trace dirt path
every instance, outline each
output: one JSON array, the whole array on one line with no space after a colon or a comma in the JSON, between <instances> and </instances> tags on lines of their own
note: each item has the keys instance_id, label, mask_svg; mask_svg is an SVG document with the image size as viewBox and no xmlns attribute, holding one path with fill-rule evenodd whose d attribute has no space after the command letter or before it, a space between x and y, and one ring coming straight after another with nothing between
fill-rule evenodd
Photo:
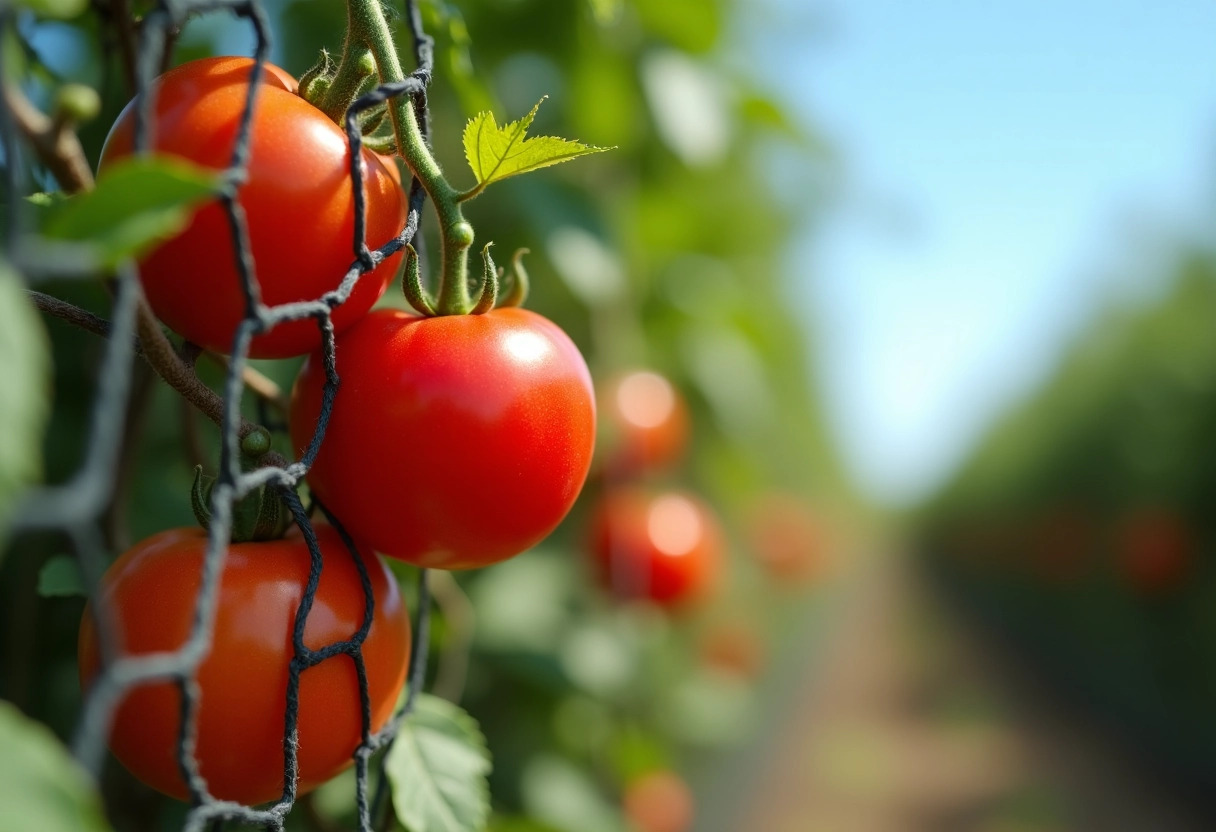
<instances>
[{"instance_id":1,"label":"dirt path","mask_svg":"<svg viewBox=\"0 0 1216 832\"><path fill-rule=\"evenodd\" d=\"M1096 832L1188 832L1214 828L1194 817L1158 784L1154 785L1100 736L1084 728L1062 708L993 659L980 641L931 601L900 560L876 566L858 585L834 631L817 649L816 665L787 698L790 715L775 718L776 729L764 748L751 750L750 793L733 811L699 819L696 832Z\"/></svg>"}]
</instances>

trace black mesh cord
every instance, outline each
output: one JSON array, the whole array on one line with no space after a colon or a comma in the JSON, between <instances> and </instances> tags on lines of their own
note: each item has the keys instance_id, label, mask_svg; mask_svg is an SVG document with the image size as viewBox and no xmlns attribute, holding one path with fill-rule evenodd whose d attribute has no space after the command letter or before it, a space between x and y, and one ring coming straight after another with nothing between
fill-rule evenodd
<instances>
[{"instance_id":1,"label":"black mesh cord","mask_svg":"<svg viewBox=\"0 0 1216 832\"><path fill-rule=\"evenodd\" d=\"M316 300L269 307L263 305L239 191L247 176L252 118L270 44L269 23L260 0L163 0L143 18L137 60L136 151L145 153L154 134L153 81L167 60L173 32L192 15L225 10L249 22L257 39L251 81L229 168L224 171L217 194L227 217L245 302L245 315L235 334L223 390L225 406L219 472L211 497L212 520L189 639L173 653L124 656L113 614L98 593L107 556L98 525L111 492L136 351L136 312L141 292L136 266L128 261L117 268L113 312L93 406L87 455L79 470L65 485L37 490L24 503L16 521L18 531L59 528L72 540L92 603L103 665L85 700L72 745L74 756L96 777L104 761L106 741L117 706L133 687L170 680L180 692L181 714L176 762L193 800L184 825L186 832L218 831L229 821L280 831L296 799L298 697L300 675L323 661L352 661L357 674L362 720L361 739L354 753L359 831L372 832L374 820L382 815L387 790L382 772L371 801L367 790L374 756L389 747L415 703L426 672L430 604L425 570L420 570L406 703L377 733L372 731L367 675L361 648L373 621L374 601L366 567L340 520L319 507L342 538L359 572L366 600L361 626L345 640L312 650L304 644L304 631L323 569L321 552L307 512L295 490L320 449L339 383L331 311L349 297L360 277L411 242L417 234L425 193L416 179L410 183L408 221L398 237L372 251L364 239L366 211L357 114L397 96L409 95L425 134L428 122L426 91L433 69L433 42L423 31L416 3L407 0L404 12L412 33L417 69L402 82L381 85L354 102L346 118L354 198L353 263L336 288ZM306 589L294 620L283 733L284 791L270 807L256 808L214 798L201 774L195 752L200 695L196 672L211 643L220 583L230 541L234 501L265 484L281 492L310 550L310 565ZM279 323L314 318L320 330L326 380L320 417L308 447L299 462L242 473L238 461L242 376L252 338ZM46 275L95 277L95 267L69 244L32 244L21 237L23 176L18 145L9 114L0 109L0 141L3 147L10 207L5 236L12 262L33 282ZM0 51L13 18L7 8L0 12Z\"/></svg>"}]
</instances>

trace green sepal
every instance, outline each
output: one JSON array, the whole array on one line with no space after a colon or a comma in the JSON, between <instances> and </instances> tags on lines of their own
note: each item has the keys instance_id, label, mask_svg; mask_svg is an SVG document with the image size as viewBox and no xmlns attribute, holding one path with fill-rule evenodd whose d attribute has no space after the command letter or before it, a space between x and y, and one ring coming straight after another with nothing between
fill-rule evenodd
<instances>
[{"instance_id":1,"label":"green sepal","mask_svg":"<svg viewBox=\"0 0 1216 832\"><path fill-rule=\"evenodd\" d=\"M261 486L234 503L232 517L231 542L265 541L282 537L292 523L292 516L276 487ZM191 505L196 518L203 529L210 530L212 518L210 503L216 478L205 474L200 464L195 469L195 476L191 491ZM271 435L264 427L258 426L241 439L240 456L241 470L246 473L258 469L261 458L271 450Z\"/></svg>"},{"instance_id":2,"label":"green sepal","mask_svg":"<svg viewBox=\"0 0 1216 832\"><path fill-rule=\"evenodd\" d=\"M382 125L387 114L387 106L382 104L374 107L362 113L359 120L361 134L365 139L373 133Z\"/></svg>"},{"instance_id":3,"label":"green sepal","mask_svg":"<svg viewBox=\"0 0 1216 832\"><path fill-rule=\"evenodd\" d=\"M316 105L329 89L335 69L335 65L327 50L322 49L318 61L300 78L298 86L299 95L312 104Z\"/></svg>"},{"instance_id":4,"label":"green sepal","mask_svg":"<svg viewBox=\"0 0 1216 832\"><path fill-rule=\"evenodd\" d=\"M522 256L531 252L526 248L521 248L516 250L512 257L511 288L509 292L499 300L498 307L518 307L522 306L527 297L529 289L529 279L527 273L522 264Z\"/></svg>"},{"instance_id":5,"label":"green sepal","mask_svg":"<svg viewBox=\"0 0 1216 832\"><path fill-rule=\"evenodd\" d=\"M397 155L397 145L394 137L390 135L384 136L364 136L362 140L362 146L367 149L384 156L390 156Z\"/></svg>"},{"instance_id":6,"label":"green sepal","mask_svg":"<svg viewBox=\"0 0 1216 832\"><path fill-rule=\"evenodd\" d=\"M489 242L483 247L482 254L484 268L480 294L477 302L469 314L485 314L493 309L497 300L499 284L499 271L496 267L490 254L490 249L493 243Z\"/></svg>"},{"instance_id":7,"label":"green sepal","mask_svg":"<svg viewBox=\"0 0 1216 832\"><path fill-rule=\"evenodd\" d=\"M426 291L421 282L419 259L416 251L412 245L406 244L406 263L403 276L403 291L409 304L420 314L427 317L434 317L437 313L433 302Z\"/></svg>"},{"instance_id":8,"label":"green sepal","mask_svg":"<svg viewBox=\"0 0 1216 832\"><path fill-rule=\"evenodd\" d=\"M195 517L200 526L209 532L211 519L210 502L211 494L216 478L203 473L203 465L196 465L191 492L191 506Z\"/></svg>"},{"instance_id":9,"label":"green sepal","mask_svg":"<svg viewBox=\"0 0 1216 832\"><path fill-rule=\"evenodd\" d=\"M233 508L232 535L232 542L264 541L282 537L292 522L291 515L277 491L269 486L262 486L236 502Z\"/></svg>"}]
</instances>

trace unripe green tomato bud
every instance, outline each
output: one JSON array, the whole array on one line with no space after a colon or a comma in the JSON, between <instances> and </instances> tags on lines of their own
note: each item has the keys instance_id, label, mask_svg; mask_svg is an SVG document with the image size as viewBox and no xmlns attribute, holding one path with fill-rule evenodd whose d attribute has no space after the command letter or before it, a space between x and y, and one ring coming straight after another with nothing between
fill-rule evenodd
<instances>
[{"instance_id":1,"label":"unripe green tomato bud","mask_svg":"<svg viewBox=\"0 0 1216 832\"><path fill-rule=\"evenodd\" d=\"M55 100L55 112L70 122L75 123L87 121L96 117L100 113L101 103L98 93L90 87L79 84L67 84L58 90Z\"/></svg>"}]
</instances>

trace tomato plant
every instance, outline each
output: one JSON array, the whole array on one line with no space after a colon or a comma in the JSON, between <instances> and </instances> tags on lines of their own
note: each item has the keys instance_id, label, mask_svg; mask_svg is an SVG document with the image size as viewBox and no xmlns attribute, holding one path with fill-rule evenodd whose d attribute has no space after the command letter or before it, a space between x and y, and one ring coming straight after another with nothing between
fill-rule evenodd
<instances>
[{"instance_id":1,"label":"tomato plant","mask_svg":"<svg viewBox=\"0 0 1216 832\"><path fill-rule=\"evenodd\" d=\"M625 473L662 468L679 460L687 445L689 436L689 419L687 406L679 392L663 375L649 371L633 371L617 377L603 388L599 401L606 453L605 466L612 473Z\"/></svg>"},{"instance_id":2,"label":"tomato plant","mask_svg":"<svg viewBox=\"0 0 1216 832\"><path fill-rule=\"evenodd\" d=\"M648 599L666 607L701 598L716 586L722 567L722 536L717 518L709 507L691 496L675 492L652 495L639 490L623 489L607 493L602 497L592 520L591 549L600 582L621 598Z\"/></svg>"},{"instance_id":3,"label":"tomato plant","mask_svg":"<svg viewBox=\"0 0 1216 832\"><path fill-rule=\"evenodd\" d=\"M268 65L258 92L252 124L248 179L240 187L239 200L247 219L249 242L263 303L272 305L316 299L337 287L353 262L354 199L349 170L349 147L344 132L316 108L295 94L295 81L282 69ZM188 340L216 352L229 353L236 326L246 313L227 217L218 200L198 208L186 229L158 246L140 264L142 285L151 307L168 326ZM152 150L218 170L229 166L248 87L251 59L224 57L192 61L167 72L156 81ZM391 240L405 226L406 208L395 163L364 149L362 154L368 245L375 248ZM319 330L312 319L284 323L253 339L250 356L272 358L304 354L320 346ZM397 253L361 279L347 301L332 312L335 329L339 332L370 310L396 272L401 258ZM121 112L103 148L100 169L133 152L135 101Z\"/></svg>"},{"instance_id":4,"label":"tomato plant","mask_svg":"<svg viewBox=\"0 0 1216 832\"><path fill-rule=\"evenodd\" d=\"M302 536L295 530L280 541L231 544L221 582L211 649L197 671L200 694L196 756L211 793L218 798L253 804L277 799L283 788L283 738L289 665L293 657L292 632L310 569L310 555ZM178 650L189 637L207 541L206 531L185 528L166 531L144 540L118 558L102 580L102 597L114 615L124 654L136 656ZM302 672L299 683L299 791L307 792L349 765L361 737L361 710L355 666L347 656L334 656ZM153 788L182 800L189 797L177 764L180 698L175 683L161 681L129 691L116 711L110 745L115 755L133 774ZM396 583L382 562L371 554L361 556L372 583L375 615L362 649L368 680L373 731L389 720L403 685L410 651L408 615ZM304 636L306 646L314 650L350 638L362 627L366 599L356 564L333 527L316 525L323 556L323 570ZM99 671L100 657L93 613L86 607L79 635L79 666L82 683L87 689Z\"/></svg>"},{"instance_id":5,"label":"tomato plant","mask_svg":"<svg viewBox=\"0 0 1216 832\"><path fill-rule=\"evenodd\" d=\"M393 310L375 310L339 338L336 349L342 360L341 384L323 444L307 479L313 491L356 536L379 551L420 566L453 569L475 568L514 556L543 539L567 513L581 489L590 464L595 434L595 405L589 372L577 348L557 325L525 309L505 308L482 314L424 318ZM291 396L290 427L296 451L302 453L311 439L320 410L324 374L320 355L313 355L301 371Z\"/></svg>"}]
</instances>

